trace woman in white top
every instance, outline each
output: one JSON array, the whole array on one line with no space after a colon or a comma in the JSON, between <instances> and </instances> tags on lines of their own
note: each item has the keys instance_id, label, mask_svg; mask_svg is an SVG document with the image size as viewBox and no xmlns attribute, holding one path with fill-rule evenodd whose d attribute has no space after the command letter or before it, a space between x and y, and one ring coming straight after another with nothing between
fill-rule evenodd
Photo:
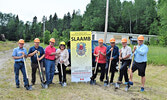
<instances>
[{"instance_id":1,"label":"woman in white top","mask_svg":"<svg viewBox=\"0 0 167 100\"><path fill-rule=\"evenodd\" d=\"M68 51L65 47L65 42L60 42L59 49L58 48L56 52L58 53L57 60L56 58L57 62L56 60L58 66L56 67L58 67L59 75L59 82L62 86L66 86L66 68L69 64L68 58L69 60L69 55ZM63 73L63 80L62 77L62 71ZM61 66L62 64L62 68L61 70Z\"/></svg>"}]
</instances>

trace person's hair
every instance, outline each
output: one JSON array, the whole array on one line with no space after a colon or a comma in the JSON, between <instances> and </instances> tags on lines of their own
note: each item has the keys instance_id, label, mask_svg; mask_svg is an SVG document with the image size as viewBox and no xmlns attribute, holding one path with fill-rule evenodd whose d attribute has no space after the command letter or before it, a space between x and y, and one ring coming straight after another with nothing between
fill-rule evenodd
<instances>
[{"instance_id":1,"label":"person's hair","mask_svg":"<svg viewBox=\"0 0 167 100\"><path fill-rule=\"evenodd\" d=\"M59 44L59 49L62 49L60 47L63 46L64 46L64 50L66 47L65 45L60 45Z\"/></svg>"}]
</instances>

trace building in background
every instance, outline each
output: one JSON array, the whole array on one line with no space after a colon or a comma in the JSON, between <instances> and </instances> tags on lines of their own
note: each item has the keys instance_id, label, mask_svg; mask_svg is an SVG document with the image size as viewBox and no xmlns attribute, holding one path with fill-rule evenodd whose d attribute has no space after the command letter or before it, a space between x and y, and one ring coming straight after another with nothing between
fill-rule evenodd
<instances>
[{"instance_id":1,"label":"building in background","mask_svg":"<svg viewBox=\"0 0 167 100\"><path fill-rule=\"evenodd\" d=\"M151 35L137 34L123 33L108 32L107 31L107 36L106 43L109 43L109 41L111 38L115 38L116 40L116 44L117 44L121 43L121 39L124 38L126 38L128 40L128 44L132 43L130 44L136 44L137 42L137 38L139 35L143 35L145 39L144 41L147 41L149 44L150 39L152 38L156 38L157 40L157 36L155 35ZM97 40L101 38L104 39L104 32L94 31L92 31L92 40Z\"/></svg>"}]
</instances>

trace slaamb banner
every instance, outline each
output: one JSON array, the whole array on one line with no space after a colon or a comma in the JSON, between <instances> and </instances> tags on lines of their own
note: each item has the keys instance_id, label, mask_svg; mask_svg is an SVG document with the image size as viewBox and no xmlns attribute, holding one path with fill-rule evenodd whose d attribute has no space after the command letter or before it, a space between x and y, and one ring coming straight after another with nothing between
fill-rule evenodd
<instances>
[{"instance_id":1,"label":"slaamb banner","mask_svg":"<svg viewBox=\"0 0 167 100\"><path fill-rule=\"evenodd\" d=\"M91 39L92 41L92 36L90 31L74 31L70 32L71 49L71 81L74 82L86 82L90 81L90 77L92 76L92 44Z\"/></svg>"}]
</instances>

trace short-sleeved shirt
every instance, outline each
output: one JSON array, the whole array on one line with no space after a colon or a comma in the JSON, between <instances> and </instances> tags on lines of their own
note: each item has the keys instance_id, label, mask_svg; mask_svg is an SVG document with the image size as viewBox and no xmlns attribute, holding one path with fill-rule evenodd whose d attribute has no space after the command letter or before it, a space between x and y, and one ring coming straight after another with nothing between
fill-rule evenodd
<instances>
[{"instance_id":1,"label":"short-sleeved shirt","mask_svg":"<svg viewBox=\"0 0 167 100\"><path fill-rule=\"evenodd\" d=\"M136 50L135 51L134 56L135 54L134 59L137 63L147 62L147 58L148 48L146 45L142 44L141 46L138 45Z\"/></svg>"},{"instance_id":2,"label":"short-sleeved shirt","mask_svg":"<svg viewBox=\"0 0 167 100\"><path fill-rule=\"evenodd\" d=\"M55 47L51 47L50 45L46 47L45 52L45 59L51 60L55 60L55 55L51 55L51 53L56 52L56 51Z\"/></svg>"},{"instance_id":3,"label":"short-sleeved shirt","mask_svg":"<svg viewBox=\"0 0 167 100\"><path fill-rule=\"evenodd\" d=\"M25 48L22 48L18 47L13 49L13 52L12 56L14 57L18 57L22 56L22 53L20 52L24 52L26 56L27 54L27 52ZM15 62L18 62L23 61L23 58L19 58L21 59L15 59Z\"/></svg>"},{"instance_id":4,"label":"short-sleeved shirt","mask_svg":"<svg viewBox=\"0 0 167 100\"><path fill-rule=\"evenodd\" d=\"M121 48L122 58L128 55L132 55L130 54L132 53L131 48L132 47L126 46ZM123 59L126 60L127 60L131 59L131 56L129 58Z\"/></svg>"},{"instance_id":5,"label":"short-sleeved shirt","mask_svg":"<svg viewBox=\"0 0 167 100\"><path fill-rule=\"evenodd\" d=\"M44 50L40 45L38 48L34 48L36 47L34 46L30 48L28 54L33 53L36 49L38 52L38 56L39 58L45 54ZM31 55L31 62L34 63L39 63L37 61L37 57L35 53L32 57ZM40 62L43 61L43 60L44 59L40 60Z\"/></svg>"},{"instance_id":6,"label":"short-sleeved shirt","mask_svg":"<svg viewBox=\"0 0 167 100\"><path fill-rule=\"evenodd\" d=\"M94 54L98 55L97 54L99 53L99 49L103 54L106 54L106 49L108 49L104 46L100 47L101 46L97 46L94 51ZM101 54L100 54L99 58L98 63L106 63L106 56L105 56ZM96 57L96 61L97 63L97 58L99 57Z\"/></svg>"}]
</instances>

